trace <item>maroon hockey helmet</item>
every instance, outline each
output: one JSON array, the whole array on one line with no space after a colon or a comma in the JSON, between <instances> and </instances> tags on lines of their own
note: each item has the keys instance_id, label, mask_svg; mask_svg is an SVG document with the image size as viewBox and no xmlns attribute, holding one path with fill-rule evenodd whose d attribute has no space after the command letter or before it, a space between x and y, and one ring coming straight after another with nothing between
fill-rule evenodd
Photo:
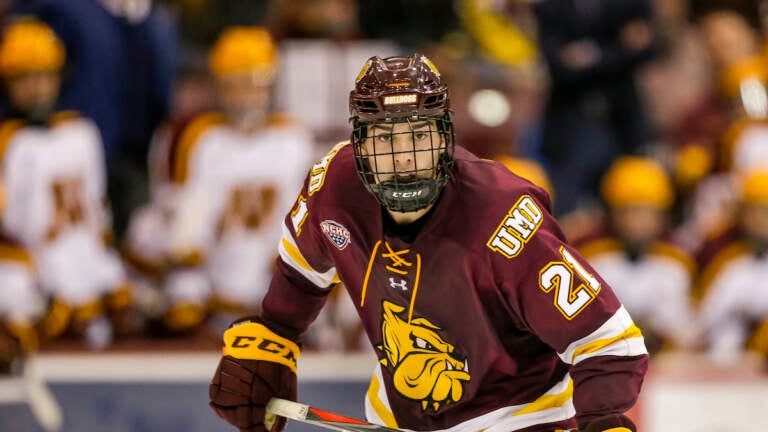
<instances>
[{"instance_id":1,"label":"maroon hockey helmet","mask_svg":"<svg viewBox=\"0 0 768 432\"><path fill-rule=\"evenodd\" d=\"M409 212L426 208L437 200L448 181L453 164L454 136L447 87L437 69L428 58L421 54L416 53L408 57L402 56L385 58L373 57L366 62L356 79L355 88L350 92L349 105L353 128L351 139L355 154L358 172L365 186L385 208L392 211ZM407 174L396 172L394 160L397 155L405 151L394 152L394 136L399 134L410 134L413 147L406 152L412 152L416 161L416 152L428 152L432 157L432 163L421 167L417 166ZM429 147L416 149L416 135L429 137ZM391 161L385 169L377 163L383 157L390 157ZM384 142L376 135L390 137L389 143ZM396 133L396 124L408 124L408 128L398 127ZM431 138L439 135L439 140Z\"/></svg>"}]
</instances>

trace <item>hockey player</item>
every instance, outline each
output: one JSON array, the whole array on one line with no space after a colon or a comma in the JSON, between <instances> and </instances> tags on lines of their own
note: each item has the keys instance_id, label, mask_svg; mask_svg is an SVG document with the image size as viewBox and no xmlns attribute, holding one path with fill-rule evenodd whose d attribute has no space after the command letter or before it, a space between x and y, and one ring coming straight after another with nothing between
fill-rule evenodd
<instances>
[{"instance_id":1,"label":"hockey player","mask_svg":"<svg viewBox=\"0 0 768 432\"><path fill-rule=\"evenodd\" d=\"M768 169L762 168L742 177L740 200L737 213L737 224L706 243L699 257L702 263L702 273L699 288L703 297L701 308L701 321L708 338L708 351L713 359L726 362L738 360L746 350L755 351L768 361L768 291L766 287L766 275L768 271Z\"/></svg>"},{"instance_id":2,"label":"hockey player","mask_svg":"<svg viewBox=\"0 0 768 432\"><path fill-rule=\"evenodd\" d=\"M243 431L280 430L283 424L265 425L265 404L272 397L296 398L296 366L302 335L321 308L332 286L342 280L352 298L379 359L365 401L368 421L409 430L563 431L579 426L581 431L635 432L633 422L623 414L635 403L648 363L642 334L606 283L565 240L550 212L549 198L542 189L508 171L501 163L482 160L455 145L447 88L434 64L418 53L408 57L370 58L359 73L349 99L353 126L351 141L338 144L313 166L293 208L284 220L279 262L259 315L239 320L224 333L224 355L210 385L211 405L218 415Z\"/></svg>"},{"instance_id":3,"label":"hockey player","mask_svg":"<svg viewBox=\"0 0 768 432\"><path fill-rule=\"evenodd\" d=\"M198 326L209 312L226 316L225 328L233 318L230 313L241 314L256 311L266 289L276 256L273 245L280 239L279 220L290 207L313 155L313 140L307 129L282 115L271 113L270 94L277 70L278 51L266 29L255 27L233 27L224 31L210 51L209 65L220 101L221 111L198 116L186 125L171 146L169 156L169 169L172 191L158 198L172 201L158 204L168 206L169 219L167 231L165 258L171 267L164 277L164 289L169 305L164 317L165 326L175 332ZM162 237L145 235L145 250L151 250ZM133 250L141 249L141 244L135 244Z\"/></svg>"},{"instance_id":4,"label":"hockey player","mask_svg":"<svg viewBox=\"0 0 768 432\"><path fill-rule=\"evenodd\" d=\"M613 163L602 181L602 195L609 213L606 222L584 240L575 243L584 257L607 280L643 332L648 350L652 353L663 348L690 348L696 339L690 302L691 288L695 274L695 261L687 252L668 240L668 212L673 203L674 193L672 183L663 167L652 159L641 157L623 157Z\"/></svg>"},{"instance_id":5,"label":"hockey player","mask_svg":"<svg viewBox=\"0 0 768 432\"><path fill-rule=\"evenodd\" d=\"M105 164L100 136L93 122L74 113L54 111L60 85L60 72L65 60L64 47L50 28L40 22L25 18L11 25L4 34L0 51L0 69L13 111L0 127L0 142L2 165L2 179L6 198L2 213L2 229L33 255L39 274L39 282L44 292L73 311L72 328L86 337L86 341L94 348L102 348L111 341L112 327L105 317L108 312L124 311L130 303L131 293L122 265L114 251L105 244L105 235L110 229L104 207L105 195Z\"/></svg>"}]
</instances>

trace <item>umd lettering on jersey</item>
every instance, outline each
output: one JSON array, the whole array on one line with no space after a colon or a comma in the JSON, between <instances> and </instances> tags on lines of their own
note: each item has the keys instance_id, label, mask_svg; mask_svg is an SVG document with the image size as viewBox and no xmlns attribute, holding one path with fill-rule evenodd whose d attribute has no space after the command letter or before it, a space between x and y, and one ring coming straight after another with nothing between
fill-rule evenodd
<instances>
[{"instance_id":1,"label":"umd lettering on jersey","mask_svg":"<svg viewBox=\"0 0 768 432\"><path fill-rule=\"evenodd\" d=\"M524 195L516 203L498 227L487 244L489 248L504 255L506 257L511 259L517 256L522 250L524 246L533 236L541 224L543 217L543 213L532 198L528 195Z\"/></svg>"}]
</instances>

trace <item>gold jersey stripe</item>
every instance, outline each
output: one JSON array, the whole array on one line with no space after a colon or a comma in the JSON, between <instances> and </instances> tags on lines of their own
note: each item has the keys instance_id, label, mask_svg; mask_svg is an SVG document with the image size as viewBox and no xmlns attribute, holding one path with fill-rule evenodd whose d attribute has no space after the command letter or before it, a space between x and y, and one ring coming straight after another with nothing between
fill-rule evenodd
<instances>
[{"instance_id":1,"label":"gold jersey stripe","mask_svg":"<svg viewBox=\"0 0 768 432\"><path fill-rule=\"evenodd\" d=\"M309 264L295 245L286 238L284 236L281 240L282 245L293 261L302 268L309 272L317 273Z\"/></svg>"},{"instance_id":2,"label":"gold jersey stripe","mask_svg":"<svg viewBox=\"0 0 768 432\"><path fill-rule=\"evenodd\" d=\"M371 380L368 390L367 395L371 405L380 419L385 422L385 426L396 429L399 428L392 412L388 410L383 401L377 396L380 389L380 384L377 375L374 375Z\"/></svg>"},{"instance_id":3,"label":"gold jersey stripe","mask_svg":"<svg viewBox=\"0 0 768 432\"><path fill-rule=\"evenodd\" d=\"M642 334L639 328L634 324L633 324L621 334L611 338L599 339L583 345L575 350L572 357L575 359L582 355L598 352L615 343L622 340L642 337Z\"/></svg>"},{"instance_id":4,"label":"gold jersey stripe","mask_svg":"<svg viewBox=\"0 0 768 432\"><path fill-rule=\"evenodd\" d=\"M33 256L25 249L19 246L8 244L0 244L0 261L9 261L19 263L28 268L33 269L35 265Z\"/></svg>"},{"instance_id":5,"label":"gold jersey stripe","mask_svg":"<svg viewBox=\"0 0 768 432\"><path fill-rule=\"evenodd\" d=\"M192 153L200 138L210 127L224 122L224 118L221 114L215 113L209 113L201 116L192 121L184 130L179 139L178 147L175 150L175 155L172 178L175 183L184 183L189 175L190 168L189 166Z\"/></svg>"},{"instance_id":6,"label":"gold jersey stripe","mask_svg":"<svg viewBox=\"0 0 768 432\"><path fill-rule=\"evenodd\" d=\"M694 287L692 295L694 301L700 301L704 299L711 285L727 264L739 257L750 253L750 246L744 241L737 241L730 244L714 256L710 263L702 268L702 270L699 282Z\"/></svg>"},{"instance_id":7,"label":"gold jersey stripe","mask_svg":"<svg viewBox=\"0 0 768 432\"><path fill-rule=\"evenodd\" d=\"M547 394L543 395L520 410L512 414L515 416L537 412L547 409L560 407L572 399L573 393L573 380L569 380L567 387L564 391L558 394Z\"/></svg>"}]
</instances>

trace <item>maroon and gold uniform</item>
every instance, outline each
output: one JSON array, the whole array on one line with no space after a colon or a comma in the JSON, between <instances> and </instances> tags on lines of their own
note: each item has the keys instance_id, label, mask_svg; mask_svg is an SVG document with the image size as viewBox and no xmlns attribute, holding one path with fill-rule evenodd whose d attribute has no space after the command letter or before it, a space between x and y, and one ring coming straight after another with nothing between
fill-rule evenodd
<instances>
[{"instance_id":1,"label":"maroon and gold uniform","mask_svg":"<svg viewBox=\"0 0 768 432\"><path fill-rule=\"evenodd\" d=\"M291 212L285 218L276 275L263 302L263 320L295 338L306 330L318 313L334 283L343 282L354 301L369 338L380 357L366 396L366 411L369 421L403 429L421 430L550 431L625 412L635 403L647 366L647 354L642 335L610 288L566 241L550 212L550 201L545 192L497 163L480 159L457 147L453 175L430 213L415 223L421 226L396 226L358 179L352 146L342 142L314 165Z\"/></svg>"}]
</instances>

